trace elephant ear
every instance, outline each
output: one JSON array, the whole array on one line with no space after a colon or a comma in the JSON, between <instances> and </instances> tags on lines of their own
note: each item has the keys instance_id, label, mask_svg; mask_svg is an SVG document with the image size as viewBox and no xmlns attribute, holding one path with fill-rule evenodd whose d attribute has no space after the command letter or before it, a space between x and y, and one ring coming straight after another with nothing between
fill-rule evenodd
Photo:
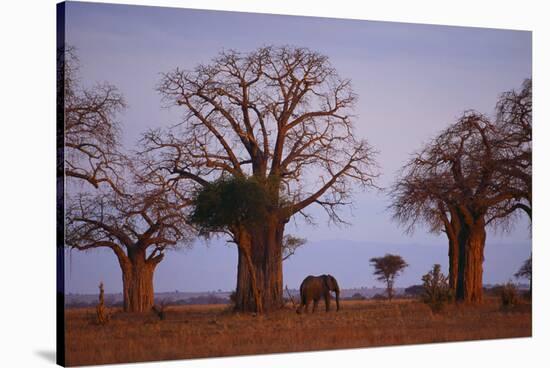
<instances>
[{"instance_id":1,"label":"elephant ear","mask_svg":"<svg viewBox=\"0 0 550 368\"><path fill-rule=\"evenodd\" d=\"M322 277L324 285L325 286L327 290L331 290L331 279L330 281L331 276L329 275L323 275Z\"/></svg>"},{"instance_id":2,"label":"elephant ear","mask_svg":"<svg viewBox=\"0 0 550 368\"><path fill-rule=\"evenodd\" d=\"M332 291L337 291L338 289L338 285L336 280L333 276L329 274L330 275L324 275L324 282L328 289Z\"/></svg>"}]
</instances>

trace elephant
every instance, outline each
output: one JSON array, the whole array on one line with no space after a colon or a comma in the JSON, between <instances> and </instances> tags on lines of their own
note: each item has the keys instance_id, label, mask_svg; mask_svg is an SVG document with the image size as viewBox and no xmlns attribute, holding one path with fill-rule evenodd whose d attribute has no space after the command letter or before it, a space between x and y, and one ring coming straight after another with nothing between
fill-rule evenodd
<instances>
[{"instance_id":1,"label":"elephant","mask_svg":"<svg viewBox=\"0 0 550 368\"><path fill-rule=\"evenodd\" d=\"M324 298L325 302L326 312L330 311L330 301L331 297L330 292L334 290L336 298L337 311L340 310L339 298L340 290L336 279L331 275L324 275L316 276L308 275L303 281L300 287L300 305L296 311L300 315L304 307L307 314L308 311L309 304L313 299L313 309L312 313L316 311L318 303L321 298Z\"/></svg>"}]
</instances>

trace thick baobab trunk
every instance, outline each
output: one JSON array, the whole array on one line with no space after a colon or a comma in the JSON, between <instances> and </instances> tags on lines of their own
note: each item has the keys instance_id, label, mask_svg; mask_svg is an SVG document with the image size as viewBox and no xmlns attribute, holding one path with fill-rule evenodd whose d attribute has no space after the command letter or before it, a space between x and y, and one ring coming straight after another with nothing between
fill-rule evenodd
<instances>
[{"instance_id":1,"label":"thick baobab trunk","mask_svg":"<svg viewBox=\"0 0 550 368\"><path fill-rule=\"evenodd\" d=\"M261 228L241 230L237 238L239 253L235 310L239 311L260 313L270 311L280 308L283 304L282 269L282 239L285 226L274 216L269 218Z\"/></svg>"},{"instance_id":2,"label":"thick baobab trunk","mask_svg":"<svg viewBox=\"0 0 550 368\"><path fill-rule=\"evenodd\" d=\"M260 295L260 285L255 272L251 272L254 267L252 255L252 236L248 231L241 229L238 234L237 238L238 250L238 264L237 285L236 292L235 309L239 311L252 311L260 313L263 311L263 306L262 299Z\"/></svg>"},{"instance_id":3,"label":"thick baobab trunk","mask_svg":"<svg viewBox=\"0 0 550 368\"><path fill-rule=\"evenodd\" d=\"M483 293L483 272L484 250L486 235L484 222L481 220L476 222L473 226L465 226L462 230L459 237L459 262L456 295L457 301L462 301L468 303L478 303L482 301Z\"/></svg>"},{"instance_id":4,"label":"thick baobab trunk","mask_svg":"<svg viewBox=\"0 0 550 368\"><path fill-rule=\"evenodd\" d=\"M442 203L440 205L441 217L445 226L445 232L448 238L449 246L448 252L449 262L449 269L448 273L449 287L452 291L453 295L456 295L457 282L458 278L459 258L459 240L458 238L460 230L462 226L461 219L457 208L451 207L445 208ZM449 212L450 218L447 217L447 211Z\"/></svg>"},{"instance_id":5,"label":"thick baobab trunk","mask_svg":"<svg viewBox=\"0 0 550 368\"><path fill-rule=\"evenodd\" d=\"M127 260L121 263L123 283L123 310L126 312L147 312L152 309L154 302L154 294L153 281L154 271L158 262L147 261L144 250L130 251Z\"/></svg>"},{"instance_id":6,"label":"thick baobab trunk","mask_svg":"<svg viewBox=\"0 0 550 368\"><path fill-rule=\"evenodd\" d=\"M452 290L453 294L456 294L458 276L459 262L459 243L457 237L453 235L448 235L449 239L449 249L448 253L449 261L449 288Z\"/></svg>"}]
</instances>

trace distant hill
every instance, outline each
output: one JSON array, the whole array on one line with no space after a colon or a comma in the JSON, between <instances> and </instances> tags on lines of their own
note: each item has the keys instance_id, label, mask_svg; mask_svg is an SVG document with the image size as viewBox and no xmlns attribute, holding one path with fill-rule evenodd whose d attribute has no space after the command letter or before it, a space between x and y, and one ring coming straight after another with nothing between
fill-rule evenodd
<instances>
[{"instance_id":1,"label":"distant hill","mask_svg":"<svg viewBox=\"0 0 550 368\"><path fill-rule=\"evenodd\" d=\"M165 292L155 293L155 303L178 304L222 304L229 303L229 297L231 292L226 292L222 291L216 292L182 292L177 291L173 292ZM71 293L65 295L65 307L70 308L95 306L98 301L98 294L75 294ZM121 306L123 301L123 297L122 293L109 294L105 294L105 304L108 306Z\"/></svg>"},{"instance_id":2,"label":"distant hill","mask_svg":"<svg viewBox=\"0 0 550 368\"><path fill-rule=\"evenodd\" d=\"M165 292L155 293L155 302L177 305L184 304L225 304L230 302L230 296L231 292L227 291L203 292L182 292L176 291L174 292ZM72 308L95 306L98 300L98 294L71 294L65 295L65 307ZM371 298L378 294L383 294L386 289L375 287L360 287L362 288L343 289L340 294L341 298L351 298L354 294L359 294L367 298ZM114 294L105 294L105 302L107 306L118 306L122 305L123 297L121 292ZM299 290L295 289L289 289L290 294L297 302L299 295ZM396 295L404 294L404 288L396 288ZM284 298L288 297L288 291L284 290Z\"/></svg>"},{"instance_id":3,"label":"distant hill","mask_svg":"<svg viewBox=\"0 0 550 368\"><path fill-rule=\"evenodd\" d=\"M196 304L229 304L231 291L192 292L185 292L175 291L173 292L165 292L155 293L155 302L160 304L165 303L169 305ZM98 294L76 294L70 293L65 295L65 307L70 308L75 308L95 306L98 301ZM378 295L385 295L385 289L378 287L360 287L358 288L342 289L340 296L343 299L351 298L355 295L358 294L366 298L372 298ZM105 294L105 302L107 306L121 306L123 300L122 293L109 294ZM295 289L288 289L296 303L299 298L299 290ZM397 296L404 295L406 288L395 288L395 292ZM520 290L527 290L529 287L526 283L517 285ZM483 287L488 290L497 285L488 284ZM284 289L284 297L288 299L288 293Z\"/></svg>"}]
</instances>

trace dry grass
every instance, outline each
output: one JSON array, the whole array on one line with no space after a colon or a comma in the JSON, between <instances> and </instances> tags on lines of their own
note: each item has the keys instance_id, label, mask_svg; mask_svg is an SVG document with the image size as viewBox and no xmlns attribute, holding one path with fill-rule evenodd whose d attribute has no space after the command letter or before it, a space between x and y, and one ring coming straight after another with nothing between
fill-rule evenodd
<instances>
[{"instance_id":1,"label":"dry grass","mask_svg":"<svg viewBox=\"0 0 550 368\"><path fill-rule=\"evenodd\" d=\"M345 301L341 311L327 313L320 311L312 315L298 315L289 308L264 316L257 316L229 313L227 305L167 307L165 313L165 320L160 320L154 312L145 316L120 314L114 309L112 319L109 324L102 326L95 323L94 309L75 309L66 311L67 365L82 365L239 355L396 345L531 336L531 308L529 304L522 304L507 310L502 310L497 299L491 299L479 306L450 306L443 313L433 314L428 306L416 301Z\"/></svg>"}]
</instances>

